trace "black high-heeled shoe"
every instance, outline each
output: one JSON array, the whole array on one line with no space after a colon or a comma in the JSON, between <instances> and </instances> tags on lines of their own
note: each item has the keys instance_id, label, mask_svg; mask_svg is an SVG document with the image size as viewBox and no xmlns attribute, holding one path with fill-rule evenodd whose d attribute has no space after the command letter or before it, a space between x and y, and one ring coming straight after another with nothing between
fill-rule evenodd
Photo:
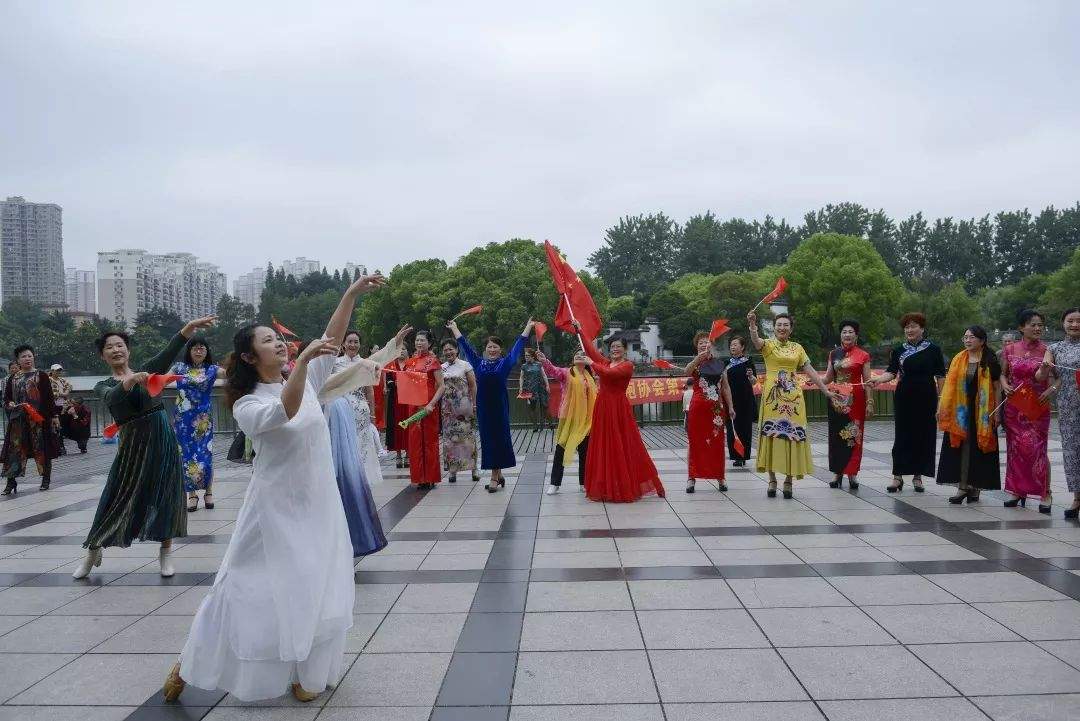
<instances>
[{"instance_id":1,"label":"black high-heeled shoe","mask_svg":"<svg viewBox=\"0 0 1080 721\"><path fill-rule=\"evenodd\" d=\"M685 491L689 494L695 493L695 489L696 483L695 479L688 479Z\"/></svg>"},{"instance_id":2,"label":"black high-heeled shoe","mask_svg":"<svg viewBox=\"0 0 1080 721\"><path fill-rule=\"evenodd\" d=\"M902 477L896 477L894 476L893 480L896 485L887 486L885 490L889 493L896 493L902 491L904 483Z\"/></svg>"},{"instance_id":3,"label":"black high-heeled shoe","mask_svg":"<svg viewBox=\"0 0 1080 721\"><path fill-rule=\"evenodd\" d=\"M829 482L829 487L834 489L841 488L843 478L842 474L838 474L833 481Z\"/></svg>"},{"instance_id":4,"label":"black high-heeled shoe","mask_svg":"<svg viewBox=\"0 0 1080 721\"><path fill-rule=\"evenodd\" d=\"M948 501L952 504L958 505L963 503L966 498L968 498L968 491L961 491L958 495L954 496L948 498Z\"/></svg>"},{"instance_id":5,"label":"black high-heeled shoe","mask_svg":"<svg viewBox=\"0 0 1080 721\"><path fill-rule=\"evenodd\" d=\"M1009 508L1014 508L1018 506L1025 507L1026 509L1026 497L1015 497L1011 499L1003 502L1003 506ZM1040 509L1042 508L1040 505Z\"/></svg>"},{"instance_id":6,"label":"black high-heeled shoe","mask_svg":"<svg viewBox=\"0 0 1080 721\"><path fill-rule=\"evenodd\" d=\"M1052 495L1046 504L1044 504L1041 498L1039 502L1038 509L1040 514L1048 515L1051 513L1052 501Z\"/></svg>"},{"instance_id":7,"label":"black high-heeled shoe","mask_svg":"<svg viewBox=\"0 0 1080 721\"><path fill-rule=\"evenodd\" d=\"M772 498L776 498L777 488L777 483L774 479L773 481L769 481L767 488L767 497Z\"/></svg>"},{"instance_id":8,"label":"black high-heeled shoe","mask_svg":"<svg viewBox=\"0 0 1080 721\"><path fill-rule=\"evenodd\" d=\"M970 504L979 502L980 498L979 494L972 495L969 491L967 497L967 503Z\"/></svg>"},{"instance_id":9,"label":"black high-heeled shoe","mask_svg":"<svg viewBox=\"0 0 1080 721\"><path fill-rule=\"evenodd\" d=\"M783 489L782 494L784 499L793 499L793 489L791 481L785 481L783 485Z\"/></svg>"},{"instance_id":10,"label":"black high-heeled shoe","mask_svg":"<svg viewBox=\"0 0 1080 721\"><path fill-rule=\"evenodd\" d=\"M1069 519L1077 519L1080 515L1080 507L1072 507L1064 510L1064 518Z\"/></svg>"},{"instance_id":11,"label":"black high-heeled shoe","mask_svg":"<svg viewBox=\"0 0 1080 721\"><path fill-rule=\"evenodd\" d=\"M7 496L13 495L17 494L17 482L13 480L9 480L0 495Z\"/></svg>"},{"instance_id":12,"label":"black high-heeled shoe","mask_svg":"<svg viewBox=\"0 0 1080 721\"><path fill-rule=\"evenodd\" d=\"M855 479L849 477L848 482L849 489L858 489L860 483Z\"/></svg>"},{"instance_id":13,"label":"black high-heeled shoe","mask_svg":"<svg viewBox=\"0 0 1080 721\"><path fill-rule=\"evenodd\" d=\"M500 487L505 487L505 479L500 479L497 481L492 480L485 488L490 493L494 493L498 491ZM497 484L492 488L492 483Z\"/></svg>"},{"instance_id":14,"label":"black high-heeled shoe","mask_svg":"<svg viewBox=\"0 0 1080 721\"><path fill-rule=\"evenodd\" d=\"M721 481L718 485L718 490L721 492L726 492L728 491L728 487L725 483Z\"/></svg>"}]
</instances>

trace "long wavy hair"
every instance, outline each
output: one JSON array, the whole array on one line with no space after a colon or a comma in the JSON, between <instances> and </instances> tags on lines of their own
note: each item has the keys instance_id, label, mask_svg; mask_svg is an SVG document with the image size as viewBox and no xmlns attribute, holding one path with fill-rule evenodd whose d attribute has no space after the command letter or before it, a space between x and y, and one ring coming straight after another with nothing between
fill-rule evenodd
<instances>
[{"instance_id":1,"label":"long wavy hair","mask_svg":"<svg viewBox=\"0 0 1080 721\"><path fill-rule=\"evenodd\" d=\"M259 375L255 366L243 359L243 354L253 354L253 343L256 329L261 326L258 324L250 324L242 327L236 332L233 338L233 350L227 355L224 365L226 374L225 393L226 403L230 410L238 399L253 392L259 380Z\"/></svg>"}]
</instances>

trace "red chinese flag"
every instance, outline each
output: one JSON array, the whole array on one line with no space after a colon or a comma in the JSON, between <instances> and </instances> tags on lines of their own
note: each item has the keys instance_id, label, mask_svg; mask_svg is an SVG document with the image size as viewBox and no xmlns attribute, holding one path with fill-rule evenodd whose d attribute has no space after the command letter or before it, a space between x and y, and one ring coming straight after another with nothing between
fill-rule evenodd
<instances>
[{"instance_id":1,"label":"red chinese flag","mask_svg":"<svg viewBox=\"0 0 1080 721\"><path fill-rule=\"evenodd\" d=\"M28 418L32 423L40 425L44 422L43 416L33 406L28 403L23 403L21 405L24 412Z\"/></svg>"},{"instance_id":2,"label":"red chinese flag","mask_svg":"<svg viewBox=\"0 0 1080 721\"><path fill-rule=\"evenodd\" d=\"M396 375L397 391L397 403L413 406L424 406L429 402L427 374L413 371L397 371Z\"/></svg>"},{"instance_id":3,"label":"red chinese flag","mask_svg":"<svg viewBox=\"0 0 1080 721\"><path fill-rule=\"evenodd\" d=\"M1038 395L1030 385L1023 385L1010 395L1007 402L1013 406L1030 420L1034 421L1050 411L1049 406L1040 402Z\"/></svg>"},{"instance_id":4,"label":"red chinese flag","mask_svg":"<svg viewBox=\"0 0 1080 721\"><path fill-rule=\"evenodd\" d=\"M780 297L784 293L788 286L785 278L781 276L778 280L773 290L769 294L765 296L762 302L765 303L770 303Z\"/></svg>"},{"instance_id":5,"label":"red chinese flag","mask_svg":"<svg viewBox=\"0 0 1080 721\"><path fill-rule=\"evenodd\" d=\"M289 336L295 338L300 338L298 336L282 324L273 316L271 316L271 324L273 328L283 336Z\"/></svg>"},{"instance_id":6,"label":"red chinese flag","mask_svg":"<svg viewBox=\"0 0 1080 721\"><path fill-rule=\"evenodd\" d=\"M108 439L112 439L118 434L119 430L119 426L115 423L111 423L103 429L103 434L104 438Z\"/></svg>"},{"instance_id":7,"label":"red chinese flag","mask_svg":"<svg viewBox=\"0 0 1080 721\"><path fill-rule=\"evenodd\" d=\"M710 341L714 342L723 335L731 330L728 326L726 319L713 320L709 336Z\"/></svg>"},{"instance_id":8,"label":"red chinese flag","mask_svg":"<svg viewBox=\"0 0 1080 721\"><path fill-rule=\"evenodd\" d=\"M665 359L659 358L653 361L652 363L655 367L666 370L674 369L676 367L671 363Z\"/></svg>"},{"instance_id":9,"label":"red chinese flag","mask_svg":"<svg viewBox=\"0 0 1080 721\"><path fill-rule=\"evenodd\" d=\"M459 312L455 318L455 319L462 316L467 315L477 315L483 312L483 305L476 305Z\"/></svg>"},{"instance_id":10,"label":"red chinese flag","mask_svg":"<svg viewBox=\"0 0 1080 721\"><path fill-rule=\"evenodd\" d=\"M741 439L737 434L733 434L733 447L736 453L741 457L745 457L746 453L745 451L745 447Z\"/></svg>"},{"instance_id":11,"label":"red chinese flag","mask_svg":"<svg viewBox=\"0 0 1080 721\"><path fill-rule=\"evenodd\" d=\"M575 332L572 322L575 318L580 325L582 335L590 341L596 338L602 330L602 321L590 293L571 266L558 253L549 241L545 241L545 250L554 285L561 296L555 318L555 326L569 333Z\"/></svg>"},{"instance_id":12,"label":"red chinese flag","mask_svg":"<svg viewBox=\"0 0 1080 721\"><path fill-rule=\"evenodd\" d=\"M534 329L536 337L536 342L540 343L543 337L546 333L549 327L544 323L538 321L534 323Z\"/></svg>"},{"instance_id":13,"label":"red chinese flag","mask_svg":"<svg viewBox=\"0 0 1080 721\"><path fill-rule=\"evenodd\" d=\"M180 379L182 376L175 374L150 374L146 383L146 387L148 392L151 397L155 397L159 395L167 385Z\"/></svg>"}]
</instances>

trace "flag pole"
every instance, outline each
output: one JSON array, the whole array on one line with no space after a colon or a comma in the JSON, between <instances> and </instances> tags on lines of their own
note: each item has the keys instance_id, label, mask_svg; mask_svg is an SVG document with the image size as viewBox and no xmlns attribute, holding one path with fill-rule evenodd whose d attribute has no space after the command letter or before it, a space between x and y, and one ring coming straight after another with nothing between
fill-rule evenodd
<instances>
[{"instance_id":1,"label":"flag pole","mask_svg":"<svg viewBox=\"0 0 1080 721\"><path fill-rule=\"evenodd\" d=\"M570 315L571 321L576 324L577 322L572 305L569 300L568 295L565 291L562 295ZM585 350L584 342L580 332L580 326L577 326L578 333L577 334L581 350L584 354Z\"/></svg>"}]
</instances>

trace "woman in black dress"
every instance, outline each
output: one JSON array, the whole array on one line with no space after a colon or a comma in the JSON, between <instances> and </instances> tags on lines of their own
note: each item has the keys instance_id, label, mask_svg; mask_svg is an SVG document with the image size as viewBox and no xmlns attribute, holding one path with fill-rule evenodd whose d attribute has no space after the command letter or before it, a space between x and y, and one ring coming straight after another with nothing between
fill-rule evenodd
<instances>
[{"instance_id":1,"label":"woman in black dress","mask_svg":"<svg viewBox=\"0 0 1080 721\"><path fill-rule=\"evenodd\" d=\"M753 424L758 415L757 400L754 391L756 371L753 361L745 354L745 340L740 336L733 336L729 342L729 349L731 357L726 370L728 383L735 411L735 420L726 419L726 425L728 448L734 467L745 467L746 461L750 458L753 435ZM735 450L734 440L737 435L742 442L744 452L740 454Z\"/></svg>"},{"instance_id":2,"label":"woman in black dress","mask_svg":"<svg viewBox=\"0 0 1080 721\"><path fill-rule=\"evenodd\" d=\"M914 490L923 493L922 477L934 477L937 429L936 418L938 395L946 372L941 347L925 338L926 318L922 313L907 313L900 320L906 341L893 349L886 373L873 379L872 386L899 378L894 397L894 443L892 451L892 484L885 489L891 493L900 491L903 486L903 475L912 475Z\"/></svg>"},{"instance_id":3,"label":"woman in black dress","mask_svg":"<svg viewBox=\"0 0 1080 721\"><path fill-rule=\"evenodd\" d=\"M956 355L950 364L937 415L943 434L937 480L941 484L958 484L960 493L949 498L950 503L977 502L981 490L997 490L1001 488L997 430L1000 423L1000 411L997 407L1001 394L1000 380L1002 369L997 355L987 346L987 333L981 326L967 327L963 340L965 348Z\"/></svg>"}]
</instances>

